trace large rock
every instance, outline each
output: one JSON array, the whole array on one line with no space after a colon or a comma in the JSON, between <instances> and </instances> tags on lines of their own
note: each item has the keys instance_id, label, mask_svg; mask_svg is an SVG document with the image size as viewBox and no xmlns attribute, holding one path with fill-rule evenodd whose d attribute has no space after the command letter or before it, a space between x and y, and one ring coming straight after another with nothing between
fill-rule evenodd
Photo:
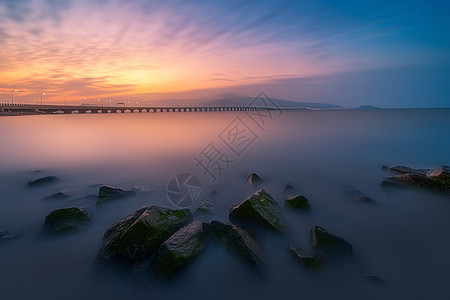
<instances>
[{"instance_id":1,"label":"large rock","mask_svg":"<svg viewBox=\"0 0 450 300\"><path fill-rule=\"evenodd\" d=\"M55 176L47 176L45 177L39 178L34 180L28 181L28 186L33 187L37 187L49 185L57 183L63 181Z\"/></svg>"},{"instance_id":2,"label":"large rock","mask_svg":"<svg viewBox=\"0 0 450 300\"><path fill-rule=\"evenodd\" d=\"M74 231L82 228L86 226L91 220L88 209L87 208L73 207L71 208L65 208L52 211L45 219L45 223L56 233L64 233Z\"/></svg>"},{"instance_id":3,"label":"large rock","mask_svg":"<svg viewBox=\"0 0 450 300\"><path fill-rule=\"evenodd\" d=\"M157 255L154 261L154 266L156 271L159 276L164 277L172 276L194 259L206 248L206 244L203 229L202 222L196 221L182 228L175 233L159 247Z\"/></svg>"},{"instance_id":4,"label":"large rock","mask_svg":"<svg viewBox=\"0 0 450 300\"><path fill-rule=\"evenodd\" d=\"M412 186L424 189L437 191L446 192L450 191L450 168L447 166L443 166L432 170L420 169L413 169L405 167L402 167L401 175L394 176L386 178L388 182L389 181L393 182ZM397 173L399 167L396 167Z\"/></svg>"},{"instance_id":5,"label":"large rock","mask_svg":"<svg viewBox=\"0 0 450 300\"><path fill-rule=\"evenodd\" d=\"M101 188L100 186L98 197L97 204L99 204L115 199L120 199L132 196L135 196L137 193L134 191L127 191L120 188L116 188L109 186L102 186Z\"/></svg>"},{"instance_id":6,"label":"large rock","mask_svg":"<svg viewBox=\"0 0 450 300\"><path fill-rule=\"evenodd\" d=\"M290 196L285 198L286 205L290 207L296 209L305 210L309 210L312 208L311 207L306 197L305 197L301 195L296 195L294 196Z\"/></svg>"},{"instance_id":7,"label":"large rock","mask_svg":"<svg viewBox=\"0 0 450 300\"><path fill-rule=\"evenodd\" d=\"M311 268L319 268L321 264L319 258L315 255L308 253L301 249L292 247L288 247L288 248L291 252L299 261L302 264L306 267Z\"/></svg>"},{"instance_id":8,"label":"large rock","mask_svg":"<svg viewBox=\"0 0 450 300\"><path fill-rule=\"evenodd\" d=\"M229 214L230 220L247 223L254 223L270 229L277 230L283 232L285 228L284 222L281 213L281 208L268 193L263 190L259 190L254 194L250 196L239 205L232 208Z\"/></svg>"},{"instance_id":9,"label":"large rock","mask_svg":"<svg viewBox=\"0 0 450 300\"><path fill-rule=\"evenodd\" d=\"M130 261L148 258L155 253L159 246L174 233L188 223L192 218L192 214L188 209L178 210L173 210L160 207L152 206L150 207L144 207L140 209L114 224L105 232L102 246L98 253L97 260L102 263L115 259L122 259Z\"/></svg>"},{"instance_id":10,"label":"large rock","mask_svg":"<svg viewBox=\"0 0 450 300\"><path fill-rule=\"evenodd\" d=\"M264 265L262 257L262 252L259 243L253 233L247 230L234 226L234 225L217 221L213 221L210 223L204 223L203 226L205 231L210 238L227 249L231 253L247 264L259 271L263 270Z\"/></svg>"},{"instance_id":11,"label":"large rock","mask_svg":"<svg viewBox=\"0 0 450 300\"><path fill-rule=\"evenodd\" d=\"M310 229L310 239L309 239L311 246L315 249L317 253L323 256L347 256L353 254L352 245L343 239L332 234L323 228L318 226L316 226Z\"/></svg>"}]
</instances>

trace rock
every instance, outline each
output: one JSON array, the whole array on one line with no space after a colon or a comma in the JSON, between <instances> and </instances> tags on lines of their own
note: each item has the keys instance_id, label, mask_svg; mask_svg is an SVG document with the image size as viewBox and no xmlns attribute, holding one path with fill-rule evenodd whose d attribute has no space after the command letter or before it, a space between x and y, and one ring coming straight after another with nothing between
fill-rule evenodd
<instances>
[{"instance_id":1,"label":"rock","mask_svg":"<svg viewBox=\"0 0 450 300\"><path fill-rule=\"evenodd\" d=\"M45 223L56 233L64 233L74 231L82 228L86 226L91 220L89 213L87 208L74 207L70 208L65 208L52 211L47 217L46 215Z\"/></svg>"},{"instance_id":2,"label":"rock","mask_svg":"<svg viewBox=\"0 0 450 300\"><path fill-rule=\"evenodd\" d=\"M307 198L301 195L297 195L293 196L287 197L285 199L286 205L292 208L304 210L310 210L311 208Z\"/></svg>"},{"instance_id":3,"label":"rock","mask_svg":"<svg viewBox=\"0 0 450 300\"><path fill-rule=\"evenodd\" d=\"M388 192L392 190L400 188L400 185L396 183L387 180L383 180L378 187L378 191L383 192Z\"/></svg>"},{"instance_id":4,"label":"rock","mask_svg":"<svg viewBox=\"0 0 450 300\"><path fill-rule=\"evenodd\" d=\"M19 232L14 232L4 231L0 231L0 241L3 241L13 239L18 237L22 234Z\"/></svg>"},{"instance_id":5,"label":"rock","mask_svg":"<svg viewBox=\"0 0 450 300\"><path fill-rule=\"evenodd\" d=\"M100 186L98 197L97 204L99 204L115 199L120 199L136 195L136 191L126 191L120 188L116 188L108 186L102 186L101 188Z\"/></svg>"},{"instance_id":6,"label":"rock","mask_svg":"<svg viewBox=\"0 0 450 300\"><path fill-rule=\"evenodd\" d=\"M63 192L60 192L56 193L52 195L45 197L44 200L57 200L64 199L68 197L68 195Z\"/></svg>"},{"instance_id":7,"label":"rock","mask_svg":"<svg viewBox=\"0 0 450 300\"><path fill-rule=\"evenodd\" d=\"M144 194L151 193L152 191L149 187L145 186L135 186L131 189L134 191L139 194L140 192L140 194Z\"/></svg>"},{"instance_id":8,"label":"rock","mask_svg":"<svg viewBox=\"0 0 450 300\"><path fill-rule=\"evenodd\" d=\"M62 180L54 176L48 176L40 178L30 181L28 181L28 186L33 187L38 187L53 184L57 183L62 181Z\"/></svg>"},{"instance_id":9,"label":"rock","mask_svg":"<svg viewBox=\"0 0 450 300\"><path fill-rule=\"evenodd\" d=\"M421 175L426 175L426 173L430 170L426 169L414 169L409 167L401 166L394 166L387 169L390 171L402 174L407 174L409 173Z\"/></svg>"},{"instance_id":10,"label":"rock","mask_svg":"<svg viewBox=\"0 0 450 300\"><path fill-rule=\"evenodd\" d=\"M376 203L376 201L369 197L363 194L363 193L356 189L350 186L347 186L346 189L346 193L353 198L354 201L360 203L372 204Z\"/></svg>"},{"instance_id":11,"label":"rock","mask_svg":"<svg viewBox=\"0 0 450 300\"><path fill-rule=\"evenodd\" d=\"M292 185L288 182L287 182L284 187L284 191L287 192L293 191L294 189L293 185Z\"/></svg>"},{"instance_id":12,"label":"rock","mask_svg":"<svg viewBox=\"0 0 450 300\"><path fill-rule=\"evenodd\" d=\"M405 184L419 188L443 192L450 190L450 180L448 180L444 177L438 177L421 175L412 173L407 173L409 174L405 174L397 176L393 176L385 179L396 183Z\"/></svg>"},{"instance_id":13,"label":"rock","mask_svg":"<svg viewBox=\"0 0 450 300\"><path fill-rule=\"evenodd\" d=\"M247 230L234 226L234 225L217 221L213 221L210 223L204 223L203 225L205 233L214 241L226 248L229 252L256 270L261 271L265 265L262 258L262 252L259 243L253 233Z\"/></svg>"},{"instance_id":14,"label":"rock","mask_svg":"<svg viewBox=\"0 0 450 300\"><path fill-rule=\"evenodd\" d=\"M341 238L329 233L324 228L317 226L310 229L310 236L309 240L311 245L316 251L319 254L327 257L340 255L338 256L352 255L352 245L346 241Z\"/></svg>"},{"instance_id":15,"label":"rock","mask_svg":"<svg viewBox=\"0 0 450 300\"><path fill-rule=\"evenodd\" d=\"M363 276L363 281L364 281L371 284L385 285L386 283L386 281L379 277L374 275L365 275L367 276Z\"/></svg>"},{"instance_id":16,"label":"rock","mask_svg":"<svg viewBox=\"0 0 450 300\"><path fill-rule=\"evenodd\" d=\"M158 275L164 278L172 276L198 256L206 247L202 223L201 221L196 221L179 230L175 233L159 247L157 255L154 262L154 267Z\"/></svg>"},{"instance_id":17,"label":"rock","mask_svg":"<svg viewBox=\"0 0 450 300\"><path fill-rule=\"evenodd\" d=\"M197 208L195 212L198 213L206 214L215 213L214 208L214 204L211 200L207 199L208 200L203 201L199 207Z\"/></svg>"},{"instance_id":18,"label":"rock","mask_svg":"<svg viewBox=\"0 0 450 300\"><path fill-rule=\"evenodd\" d=\"M261 183L263 182L262 178L258 175L256 173L252 173L248 176L247 180L248 184L252 186L256 186Z\"/></svg>"},{"instance_id":19,"label":"rock","mask_svg":"<svg viewBox=\"0 0 450 300\"><path fill-rule=\"evenodd\" d=\"M232 208L229 214L230 220L247 223L248 222L263 226L267 228L283 232L285 227L283 219L281 215L281 211L280 207L268 193L263 190L260 190L247 198L239 205Z\"/></svg>"},{"instance_id":20,"label":"rock","mask_svg":"<svg viewBox=\"0 0 450 300\"><path fill-rule=\"evenodd\" d=\"M155 253L160 245L168 238L192 219L192 213L187 209L173 210L160 207L153 206L149 207L143 207L114 224L105 232L102 246L98 253L97 261L103 263L115 259L122 259L130 261L148 258Z\"/></svg>"},{"instance_id":21,"label":"rock","mask_svg":"<svg viewBox=\"0 0 450 300\"><path fill-rule=\"evenodd\" d=\"M288 247L288 248L291 252L305 267L312 268L319 268L321 264L319 258L315 255L310 254L306 252L301 249L292 247Z\"/></svg>"}]
</instances>

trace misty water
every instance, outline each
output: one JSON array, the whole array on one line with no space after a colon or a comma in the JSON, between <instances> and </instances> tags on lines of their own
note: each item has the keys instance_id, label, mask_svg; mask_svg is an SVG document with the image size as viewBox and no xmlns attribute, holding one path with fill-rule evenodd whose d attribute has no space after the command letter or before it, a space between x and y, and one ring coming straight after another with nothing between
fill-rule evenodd
<instances>
[{"instance_id":1,"label":"misty water","mask_svg":"<svg viewBox=\"0 0 450 300\"><path fill-rule=\"evenodd\" d=\"M0 293L2 299L130 299L134 298L259 299L298 299L311 296L315 299L443 299L450 297L448 286L450 263L450 199L448 195L413 189L381 191L378 187L383 178L389 176L380 166L404 165L416 168L430 168L450 164L450 110L431 110L297 111L275 112L262 124L242 112L171 113L35 116L0 117L0 231L20 231L22 236L9 240L0 240ZM262 277L222 248L212 245L169 283L158 281L144 271L138 276L116 267L98 265L95 260L104 233L111 224L143 206L155 205L178 208L168 200L166 188L171 177L180 172L191 172L201 180L203 191L200 201L210 199L214 204L214 214L195 214L195 218L206 221L215 220L228 221L228 209L257 190L247 184L246 177L252 172L258 173L264 180L262 187L280 204L288 227L287 235L258 232L263 248L266 269ZM353 244L354 255L352 259L326 264L319 272L306 269L286 250L289 245L311 251L308 241L310 227L319 225ZM44 227L45 216L55 209L74 206L90 207L94 220L87 228L76 233L62 236L49 234ZM211 142L232 160L215 182L194 161ZM236 119L254 132L252 142L238 155L221 139ZM95 204L99 187L104 184L130 189L137 187L141 191L136 197L118 200L99 206ZM284 197L292 193L306 195L312 207L310 212L293 211L284 206ZM64 181L57 184L38 188L28 188L27 181L53 174ZM358 203L347 191L351 187L376 200L376 204ZM374 275L383 279L387 284L374 284L364 280L365 275ZM44 199L60 190L70 195L65 199ZM284 191L287 181L294 187L294 191Z\"/></svg>"}]
</instances>

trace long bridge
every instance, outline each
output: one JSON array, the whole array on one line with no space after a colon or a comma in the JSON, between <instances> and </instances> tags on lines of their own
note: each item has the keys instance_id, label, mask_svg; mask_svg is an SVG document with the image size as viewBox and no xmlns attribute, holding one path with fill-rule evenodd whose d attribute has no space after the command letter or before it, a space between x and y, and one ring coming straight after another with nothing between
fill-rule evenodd
<instances>
[{"instance_id":1,"label":"long bridge","mask_svg":"<svg viewBox=\"0 0 450 300\"><path fill-rule=\"evenodd\" d=\"M208 112L231 111L248 111L271 110L278 110L281 108L275 107L260 106L228 105L169 105L147 106L110 106L88 105L50 105L28 104L22 104L0 103L0 112L4 113L19 114L90 114L113 113L143 113L166 112Z\"/></svg>"}]
</instances>

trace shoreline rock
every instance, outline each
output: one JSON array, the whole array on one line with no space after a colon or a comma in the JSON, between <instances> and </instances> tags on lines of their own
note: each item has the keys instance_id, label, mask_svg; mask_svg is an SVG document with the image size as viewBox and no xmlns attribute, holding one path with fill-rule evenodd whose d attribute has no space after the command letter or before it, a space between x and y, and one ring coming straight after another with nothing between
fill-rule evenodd
<instances>
[{"instance_id":1,"label":"shoreline rock","mask_svg":"<svg viewBox=\"0 0 450 300\"><path fill-rule=\"evenodd\" d=\"M97 205L100 204L107 202L111 200L121 199L137 195L137 193L136 192L131 190L127 191L120 188L116 188L109 186L101 186L99 190L97 202Z\"/></svg>"},{"instance_id":2,"label":"shoreline rock","mask_svg":"<svg viewBox=\"0 0 450 300\"><path fill-rule=\"evenodd\" d=\"M290 196L285 198L285 202L288 207L295 209L308 211L311 210L311 206L310 206L309 202L305 196L300 195L296 195L294 196Z\"/></svg>"},{"instance_id":3,"label":"shoreline rock","mask_svg":"<svg viewBox=\"0 0 450 300\"><path fill-rule=\"evenodd\" d=\"M84 228L87 224L91 222L88 209L86 208L73 207L69 208L58 209L53 211L45 217L45 222L55 233L59 234L66 233L78 230Z\"/></svg>"}]
</instances>

